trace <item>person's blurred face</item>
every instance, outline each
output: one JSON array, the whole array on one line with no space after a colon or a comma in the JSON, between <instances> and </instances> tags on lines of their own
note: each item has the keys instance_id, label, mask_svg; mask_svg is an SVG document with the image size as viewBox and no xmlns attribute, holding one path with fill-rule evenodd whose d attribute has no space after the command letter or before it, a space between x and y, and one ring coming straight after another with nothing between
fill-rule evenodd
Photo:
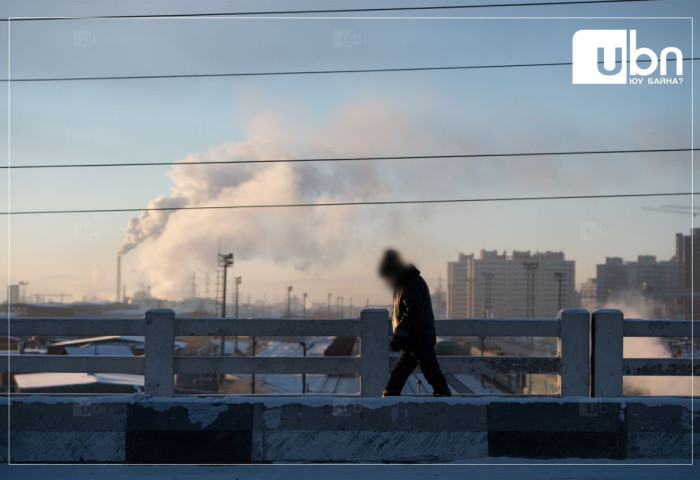
<instances>
[{"instance_id":1,"label":"person's blurred face","mask_svg":"<svg viewBox=\"0 0 700 480\"><path fill-rule=\"evenodd\" d=\"M395 272L390 272L382 276L382 278L390 289L394 290L397 287L399 279L399 275Z\"/></svg>"}]
</instances>

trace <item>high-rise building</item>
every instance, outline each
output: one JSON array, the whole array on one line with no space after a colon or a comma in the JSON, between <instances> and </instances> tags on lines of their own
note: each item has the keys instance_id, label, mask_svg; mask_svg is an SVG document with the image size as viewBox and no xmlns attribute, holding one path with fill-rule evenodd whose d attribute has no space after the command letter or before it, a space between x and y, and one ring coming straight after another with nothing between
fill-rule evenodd
<instances>
[{"instance_id":1,"label":"high-rise building","mask_svg":"<svg viewBox=\"0 0 700 480\"><path fill-rule=\"evenodd\" d=\"M628 290L629 286L628 272L628 268L621 257L606 257L605 264L597 264L596 271L597 299L599 303L603 304L611 297L615 294Z\"/></svg>"},{"instance_id":2,"label":"high-rise building","mask_svg":"<svg viewBox=\"0 0 700 480\"><path fill-rule=\"evenodd\" d=\"M629 282L631 289L641 291L644 296L652 296L660 299L673 297L677 289L678 281L678 266L676 261L657 261L656 256L646 255L639 255L637 262L629 262Z\"/></svg>"},{"instance_id":3,"label":"high-rise building","mask_svg":"<svg viewBox=\"0 0 700 480\"><path fill-rule=\"evenodd\" d=\"M560 308L577 307L579 302L574 290L575 270L575 262L564 258L564 252L548 252L532 254L528 251L515 251L509 256L504 252L482 250L479 256L461 254L456 262L448 262L448 279L447 314L449 318L499 317L504 318L553 317Z\"/></svg>"},{"instance_id":4,"label":"high-rise building","mask_svg":"<svg viewBox=\"0 0 700 480\"><path fill-rule=\"evenodd\" d=\"M448 262L447 283L447 318L465 318L469 316L467 305L471 302L471 289L468 285L468 279L471 275L469 269L473 264L473 255L460 254L457 261L452 262Z\"/></svg>"},{"instance_id":5,"label":"high-rise building","mask_svg":"<svg viewBox=\"0 0 700 480\"><path fill-rule=\"evenodd\" d=\"M700 228L696 228L692 230L691 235L676 234L676 255L675 259L678 266L677 274L678 284L677 300L682 318L690 318L693 310L697 319L700 315L700 300L697 287L693 293L693 276L696 283L700 281L700 259L693 255L693 252L699 252L698 247L700 247ZM695 298L691 309L691 298Z\"/></svg>"},{"instance_id":6,"label":"high-rise building","mask_svg":"<svg viewBox=\"0 0 700 480\"><path fill-rule=\"evenodd\" d=\"M596 303L588 306L590 310L607 307L617 307L613 302L622 302L628 305L634 301L634 294L640 302L640 314L648 316L674 316L677 309L676 299L678 287L678 263L674 261L657 261L656 256L646 255L639 255L636 261L624 262L622 258L616 257L612 258L607 257L605 263L597 265L596 292Z\"/></svg>"}]
</instances>

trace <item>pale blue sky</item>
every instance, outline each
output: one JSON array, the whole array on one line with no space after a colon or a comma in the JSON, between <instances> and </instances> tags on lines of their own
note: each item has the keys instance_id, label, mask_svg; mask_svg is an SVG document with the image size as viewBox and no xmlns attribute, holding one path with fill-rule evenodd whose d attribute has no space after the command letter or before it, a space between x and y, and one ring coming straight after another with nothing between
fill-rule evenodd
<instances>
[{"instance_id":1,"label":"pale blue sky","mask_svg":"<svg viewBox=\"0 0 700 480\"><path fill-rule=\"evenodd\" d=\"M570 67L337 75L38 83L12 83L12 164L179 161L217 145L249 139L253 120L261 115L281 117L278 129L294 137L285 144L291 156L397 155L690 147L690 65L687 61L683 86L572 86ZM673 44L691 56L690 20L380 19L213 19L88 20L12 23L12 78L341 69L571 61L571 35L580 28L637 28L639 44L657 50ZM307 254L311 268L295 270L297 250L278 256L261 247L251 248L238 265L253 297L280 292L287 282L302 285L319 301L328 287L357 298L384 299L373 280L376 255L389 244L402 246L433 283L456 255L486 249L561 250L577 262L577 284L594 274L594 265L613 255L632 259L643 253L666 259L673 254L675 232L688 232L690 217L643 212L642 207L690 202L676 198L432 206L366 207L334 226L329 218L310 225L305 234L317 237L324 228L334 229L332 260ZM688 191L692 185L689 153L659 155L465 160L387 161L366 172L364 165L348 164L318 167L327 174L317 193L310 182L308 195L338 193L329 177L362 184L366 174L382 188L364 199L457 198ZM131 214L13 217L11 237L12 282L29 280L37 292L63 289L77 295L113 296L114 257ZM141 207L171 188L168 167L12 171L12 210ZM288 8L339 8L352 2L160 2L44 2L6 3L4 16L129 14ZM694 16L699 10L696 3L670 0L632 5L572 6L433 12L440 16L474 15L493 16ZM205 224L208 244L191 245L192 254L172 258L183 273L208 271L202 253L216 248L217 229ZM137 251L124 258L127 288L158 281L142 270L150 265ZM225 249L248 251L225 226L220 229ZM405 119L409 126L374 124L377 106L391 118ZM350 30L358 42L351 48L338 47L333 35ZM333 130L337 118L356 108L349 130ZM320 151L318 133L327 125L334 144ZM166 290L172 297L190 289L186 282ZM303 225L309 212L288 210ZM1 118L0 141L6 142L6 118ZM89 49L75 43L87 33L91 42ZM368 133L356 120L367 114ZM385 125L387 134L366 138ZM234 212L218 221L237 221ZM1 196L0 207L7 209L7 197ZM285 249L283 241L268 248ZM7 74L4 51L1 72Z\"/></svg>"}]
</instances>

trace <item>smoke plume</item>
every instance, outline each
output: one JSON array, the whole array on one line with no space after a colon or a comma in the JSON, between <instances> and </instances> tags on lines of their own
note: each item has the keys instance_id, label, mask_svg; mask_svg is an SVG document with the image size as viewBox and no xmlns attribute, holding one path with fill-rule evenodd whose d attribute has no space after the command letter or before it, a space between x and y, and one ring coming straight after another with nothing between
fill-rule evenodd
<instances>
[{"instance_id":1,"label":"smoke plume","mask_svg":"<svg viewBox=\"0 0 700 480\"><path fill-rule=\"evenodd\" d=\"M190 155L167 173L172 182L169 194L158 196L149 202L148 208L239 205L315 203L380 199L388 196L388 189L379 182L376 167L370 162L354 163L282 163L227 165L187 165L192 162L284 159L289 158L366 156L382 152L390 154L402 146L396 138L419 138L418 128L412 126L398 110L377 102L369 102L362 105L341 109L327 125L289 126L277 115L260 115L252 122L246 140L211 147L207 152ZM338 231L350 225L383 224L382 215L392 213L388 208L381 211L385 214L349 207L297 208L178 211L145 211L129 221L119 253L124 254L135 249L137 254L130 262L133 267L146 275L156 295L180 295L193 269L211 268L218 239L224 238L239 260L249 260L257 257L303 270L316 266L331 267L342 259L347 249L358 245L363 239L358 237L351 242L338 241Z\"/></svg>"},{"instance_id":2,"label":"smoke plume","mask_svg":"<svg viewBox=\"0 0 700 480\"><path fill-rule=\"evenodd\" d=\"M692 377L648 376L629 376L624 378L624 394L629 395L691 395L692 390ZM650 337L629 337L624 339L624 358L672 358L672 353L669 349L666 342L660 338ZM641 295L634 296L628 294L622 299L613 300L603 308L612 308L621 310L627 318L643 318L644 300ZM647 300L646 311L654 311L653 300ZM694 395L700 393L700 382L695 387Z\"/></svg>"}]
</instances>

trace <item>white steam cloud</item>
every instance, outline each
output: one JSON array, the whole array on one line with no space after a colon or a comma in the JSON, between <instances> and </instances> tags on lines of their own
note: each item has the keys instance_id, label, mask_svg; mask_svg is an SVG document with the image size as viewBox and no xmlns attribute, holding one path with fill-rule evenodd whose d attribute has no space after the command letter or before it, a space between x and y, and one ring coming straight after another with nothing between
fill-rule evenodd
<instances>
[{"instance_id":1,"label":"white steam cloud","mask_svg":"<svg viewBox=\"0 0 700 480\"><path fill-rule=\"evenodd\" d=\"M694 384L695 389L694 393L692 377L652 376L629 376L624 378L623 386L625 395L696 395L700 394L700 381ZM672 353L662 339L653 337L629 337L624 339L623 355L627 358L672 358ZM641 295L633 296L627 295L622 299L614 300L606 304L604 308L620 309L627 318L643 318L643 306L645 301ZM653 301L647 300L647 311L653 311Z\"/></svg>"},{"instance_id":2,"label":"white steam cloud","mask_svg":"<svg viewBox=\"0 0 700 480\"><path fill-rule=\"evenodd\" d=\"M272 204L318 203L386 198L390 193L380 182L373 163L284 163L225 165L187 165L188 162L284 159L288 158L366 156L381 152L394 153L404 146L395 139L417 138L418 127L411 127L399 111L377 101L339 110L333 119L324 125L286 127L280 118L272 115L260 115L251 123L247 140L211 147L208 152L189 155L182 164L173 166L168 175L172 181L169 194L159 196L148 203L148 208ZM193 269L211 269L218 239L224 238L239 260L260 258L304 270L314 266L331 267L343 258L346 249L362 241L338 242L338 231L350 225L383 224L382 213L347 207L298 208L177 211L144 211L139 217L130 220L119 253L124 254L136 249L131 265L146 276L156 295L175 296L183 292Z\"/></svg>"}]
</instances>

